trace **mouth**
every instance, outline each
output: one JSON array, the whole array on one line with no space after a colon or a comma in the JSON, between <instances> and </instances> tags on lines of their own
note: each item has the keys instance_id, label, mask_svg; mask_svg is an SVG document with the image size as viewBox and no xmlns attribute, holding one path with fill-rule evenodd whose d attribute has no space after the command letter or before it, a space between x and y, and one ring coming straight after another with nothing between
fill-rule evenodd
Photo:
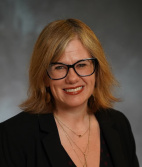
<instances>
[{"instance_id":1,"label":"mouth","mask_svg":"<svg viewBox=\"0 0 142 167\"><path fill-rule=\"evenodd\" d=\"M75 95L81 93L83 90L83 86L79 86L74 88L67 88L62 90L64 90L66 94Z\"/></svg>"}]
</instances>

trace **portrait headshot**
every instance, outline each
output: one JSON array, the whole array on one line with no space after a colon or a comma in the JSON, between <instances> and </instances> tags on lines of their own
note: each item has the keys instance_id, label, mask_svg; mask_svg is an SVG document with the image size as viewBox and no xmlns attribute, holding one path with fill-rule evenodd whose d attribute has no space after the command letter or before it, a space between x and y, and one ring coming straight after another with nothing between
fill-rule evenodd
<instances>
[{"instance_id":1,"label":"portrait headshot","mask_svg":"<svg viewBox=\"0 0 142 167\"><path fill-rule=\"evenodd\" d=\"M141 110L140 106L141 102L140 94L142 93L141 86L141 53L140 40L142 24L139 14L142 14L139 4L120 2L90 1L90 4L84 1L76 2L57 1L52 2L48 1L39 2L29 1L21 1L11 2L7 0L1 5L2 20L0 28L1 40L1 55L0 59L1 67L1 88L0 103L1 107L0 118L0 167L96 167L139 167L142 161L140 156L142 152L141 147L141 141L142 137L141 130ZM4 9L9 8L9 13L4 16Z\"/></svg>"}]
</instances>

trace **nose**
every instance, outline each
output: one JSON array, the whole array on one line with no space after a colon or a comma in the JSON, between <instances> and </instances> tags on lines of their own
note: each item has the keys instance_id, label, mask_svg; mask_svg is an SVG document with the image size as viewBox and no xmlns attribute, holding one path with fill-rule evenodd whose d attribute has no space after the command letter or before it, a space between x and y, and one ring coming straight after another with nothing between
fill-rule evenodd
<instances>
[{"instance_id":1,"label":"nose","mask_svg":"<svg viewBox=\"0 0 142 167\"><path fill-rule=\"evenodd\" d=\"M66 79L66 83L71 84L77 83L80 78L76 73L73 68L69 68L68 74L67 75L65 79Z\"/></svg>"}]
</instances>

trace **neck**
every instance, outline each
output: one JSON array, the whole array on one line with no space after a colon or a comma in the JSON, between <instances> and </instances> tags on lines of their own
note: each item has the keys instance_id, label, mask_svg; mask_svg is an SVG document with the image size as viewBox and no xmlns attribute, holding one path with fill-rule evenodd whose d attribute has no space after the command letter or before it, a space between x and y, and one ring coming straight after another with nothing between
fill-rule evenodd
<instances>
[{"instance_id":1,"label":"neck","mask_svg":"<svg viewBox=\"0 0 142 167\"><path fill-rule=\"evenodd\" d=\"M62 121L68 125L72 127L79 127L83 125L87 125L86 124L88 125L88 109L87 104L86 106L82 106L69 108L70 107L63 107L65 108L61 107L60 108L58 107L54 112L55 116L59 118Z\"/></svg>"}]
</instances>

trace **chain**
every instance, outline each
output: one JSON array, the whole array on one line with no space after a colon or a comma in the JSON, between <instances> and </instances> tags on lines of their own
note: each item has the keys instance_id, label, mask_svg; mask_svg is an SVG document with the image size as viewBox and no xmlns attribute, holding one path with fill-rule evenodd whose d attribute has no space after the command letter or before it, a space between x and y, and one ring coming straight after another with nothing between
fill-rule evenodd
<instances>
[{"instance_id":1,"label":"chain","mask_svg":"<svg viewBox=\"0 0 142 167\"><path fill-rule=\"evenodd\" d=\"M62 129L64 132L67 138L67 139L69 142L74 152L78 158L80 162L83 166L83 167L87 167L87 149L89 154L89 146L90 132L90 115L89 118L89 126L88 130L89 128L88 140L86 148L84 152L82 150L75 142L75 141L72 140L72 139L65 130L61 124L61 123L56 116L54 116ZM74 144L80 151L83 155L84 157L84 161L85 159L84 165L83 163L79 156L78 155L75 149L72 144L73 142Z\"/></svg>"},{"instance_id":2,"label":"chain","mask_svg":"<svg viewBox=\"0 0 142 167\"><path fill-rule=\"evenodd\" d=\"M62 123L63 125L76 135L76 136L81 137L86 134L89 128L88 126L87 130L82 134L78 134L70 128L59 119L58 118L58 122ZM56 118L57 120L57 117Z\"/></svg>"}]
</instances>

